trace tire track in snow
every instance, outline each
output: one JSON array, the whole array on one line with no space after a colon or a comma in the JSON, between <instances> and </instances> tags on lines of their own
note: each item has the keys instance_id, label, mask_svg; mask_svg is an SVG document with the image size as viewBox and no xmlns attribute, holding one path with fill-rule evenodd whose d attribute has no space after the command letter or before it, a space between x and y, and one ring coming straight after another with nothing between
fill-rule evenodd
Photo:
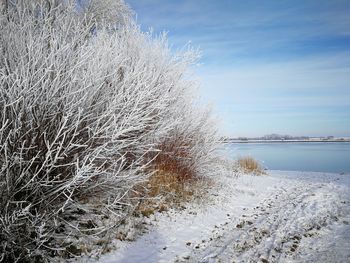
<instances>
[{"instance_id":1,"label":"tire track in snow","mask_svg":"<svg viewBox=\"0 0 350 263\"><path fill-rule=\"evenodd\" d=\"M349 206L349 196L339 196L342 191L338 191L332 183L311 183L307 184L303 181L295 181L293 188L281 188L275 192L269 197L261 201L259 205L248 215L242 215L241 219L237 222L233 221L225 226L225 235L221 237L213 237L204 250L200 251L194 251L190 261L195 262L279 262L297 260L299 255L298 250L301 242L307 239L310 241L318 237L322 229L336 222L348 212L345 206ZM342 198L347 200L341 201Z\"/></svg>"}]
</instances>

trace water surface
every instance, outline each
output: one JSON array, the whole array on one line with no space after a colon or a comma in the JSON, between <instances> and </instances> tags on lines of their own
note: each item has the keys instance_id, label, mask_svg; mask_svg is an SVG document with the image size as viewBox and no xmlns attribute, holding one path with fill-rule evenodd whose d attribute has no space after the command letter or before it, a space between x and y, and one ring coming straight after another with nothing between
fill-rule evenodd
<instances>
[{"instance_id":1,"label":"water surface","mask_svg":"<svg viewBox=\"0 0 350 263\"><path fill-rule=\"evenodd\" d=\"M286 170L305 171L328 172L333 172L337 173L346 172L350 172L350 142L285 142L283 143L231 143L226 145L226 148L229 152L230 156L237 158L240 156L249 156L253 157L261 162L265 168L273 170Z\"/></svg>"}]
</instances>

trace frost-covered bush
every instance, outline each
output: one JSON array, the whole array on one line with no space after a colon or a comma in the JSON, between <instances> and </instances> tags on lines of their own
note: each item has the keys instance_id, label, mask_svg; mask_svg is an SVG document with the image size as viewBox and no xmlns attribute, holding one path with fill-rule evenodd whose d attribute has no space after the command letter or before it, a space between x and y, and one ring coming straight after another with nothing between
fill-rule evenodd
<instances>
[{"instance_id":1,"label":"frost-covered bush","mask_svg":"<svg viewBox=\"0 0 350 263\"><path fill-rule=\"evenodd\" d=\"M216 161L217 155L213 153L217 148L216 130L214 129L215 125L213 121L210 117L210 111L199 111L198 108L189 107L185 107L175 112L178 116L172 116L176 119L179 116L182 116L180 120L174 122L174 126L164 137L160 138L160 142L156 148L160 150L155 157L152 163L156 169L178 175L179 180L198 179L199 177L214 173L217 168L214 166L218 164Z\"/></svg>"},{"instance_id":2,"label":"frost-covered bush","mask_svg":"<svg viewBox=\"0 0 350 263\"><path fill-rule=\"evenodd\" d=\"M216 145L215 131L208 115L196 111L190 90L194 84L186 77L188 66L198 58L194 52L171 55L164 36L156 37L140 31L123 1L91 1L81 9L74 2L53 0L31 1L22 0L12 1L2 0L0 10L0 249L0 261L44 259L52 255L68 256L90 252L82 244L76 245L73 240L81 240L85 236L91 236L90 242L97 241L99 237L110 234L112 228L129 215L140 197L135 191L135 185L147 179L147 175L158 168L156 160L158 155L170 155L193 173L204 174L210 170L211 157Z\"/></svg>"}]
</instances>

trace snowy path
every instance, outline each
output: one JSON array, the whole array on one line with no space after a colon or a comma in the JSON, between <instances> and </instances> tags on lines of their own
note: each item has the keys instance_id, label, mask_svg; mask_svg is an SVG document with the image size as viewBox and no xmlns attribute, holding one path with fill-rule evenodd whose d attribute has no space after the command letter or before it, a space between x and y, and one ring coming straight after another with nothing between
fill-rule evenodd
<instances>
[{"instance_id":1,"label":"snowy path","mask_svg":"<svg viewBox=\"0 0 350 263\"><path fill-rule=\"evenodd\" d=\"M226 235L213 241L206 250L196 253L193 258L195 262L255 262L259 261L264 262L304 261L341 262L350 262L350 243L349 218L350 188L337 183L338 178L323 178L324 182L317 183L300 179L294 181L294 187L282 187L265 199L249 213L242 215L239 223L233 227L231 225L226 228ZM337 236L337 240L332 244L326 240L330 239L334 240L335 231L342 236Z\"/></svg>"},{"instance_id":2,"label":"snowy path","mask_svg":"<svg viewBox=\"0 0 350 263\"><path fill-rule=\"evenodd\" d=\"M273 171L267 176L258 177L250 176L242 176L238 178L222 178L222 187L219 192L213 193L215 197L207 207L197 206L190 207L184 211L158 215L150 221L150 231L134 242L120 244L120 249L102 258L103 262L229 262L350 262L350 175Z\"/></svg>"}]
</instances>

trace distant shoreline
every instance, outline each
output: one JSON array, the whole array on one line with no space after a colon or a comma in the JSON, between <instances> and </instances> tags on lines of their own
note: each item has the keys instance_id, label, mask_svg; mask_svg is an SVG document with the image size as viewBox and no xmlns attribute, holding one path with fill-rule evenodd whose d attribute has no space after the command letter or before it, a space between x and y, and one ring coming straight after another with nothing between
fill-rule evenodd
<instances>
[{"instance_id":1,"label":"distant shoreline","mask_svg":"<svg viewBox=\"0 0 350 263\"><path fill-rule=\"evenodd\" d=\"M321 143L319 142L326 143L344 142L348 142L349 144L350 140L349 139L345 140L237 140L231 139L233 140L228 139L230 140L225 140L224 143Z\"/></svg>"}]
</instances>

